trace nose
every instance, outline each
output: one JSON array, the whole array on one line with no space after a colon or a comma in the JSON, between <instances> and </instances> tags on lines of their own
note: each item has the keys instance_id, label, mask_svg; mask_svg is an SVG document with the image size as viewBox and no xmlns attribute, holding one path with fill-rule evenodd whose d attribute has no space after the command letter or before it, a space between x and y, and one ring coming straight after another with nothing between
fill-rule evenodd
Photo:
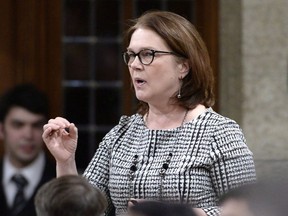
<instances>
[{"instance_id":1,"label":"nose","mask_svg":"<svg viewBox=\"0 0 288 216\"><path fill-rule=\"evenodd\" d=\"M24 129L23 127L23 131L21 132L23 132L23 136L27 139L32 139L33 137L34 132L32 127L28 126L27 125Z\"/></svg>"},{"instance_id":2,"label":"nose","mask_svg":"<svg viewBox=\"0 0 288 216\"><path fill-rule=\"evenodd\" d=\"M136 56L134 60L130 63L129 67L131 67L133 69L140 69L144 66L143 65L140 60L139 57L140 56Z\"/></svg>"}]
</instances>

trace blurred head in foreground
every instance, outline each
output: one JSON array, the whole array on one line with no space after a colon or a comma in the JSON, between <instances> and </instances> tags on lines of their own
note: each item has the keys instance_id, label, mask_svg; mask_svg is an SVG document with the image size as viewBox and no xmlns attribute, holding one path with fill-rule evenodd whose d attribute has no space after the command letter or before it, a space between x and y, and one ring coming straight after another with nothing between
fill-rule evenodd
<instances>
[{"instance_id":1,"label":"blurred head in foreground","mask_svg":"<svg viewBox=\"0 0 288 216\"><path fill-rule=\"evenodd\" d=\"M86 179L81 176L75 175L67 175L52 180L43 185L38 191L35 198L35 203L36 211L38 216L84 216L99 216L105 211L107 204L105 197L99 189L93 187Z\"/></svg>"}]
</instances>

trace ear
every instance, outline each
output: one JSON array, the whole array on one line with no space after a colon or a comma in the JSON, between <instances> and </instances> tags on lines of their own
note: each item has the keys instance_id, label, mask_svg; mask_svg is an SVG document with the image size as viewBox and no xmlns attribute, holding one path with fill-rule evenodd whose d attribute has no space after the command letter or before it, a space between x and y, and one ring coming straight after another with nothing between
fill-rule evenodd
<instances>
[{"instance_id":1,"label":"ear","mask_svg":"<svg viewBox=\"0 0 288 216\"><path fill-rule=\"evenodd\" d=\"M183 78L189 73L190 67L189 63L187 59L186 59L182 61L178 64L179 70L179 79Z\"/></svg>"}]
</instances>

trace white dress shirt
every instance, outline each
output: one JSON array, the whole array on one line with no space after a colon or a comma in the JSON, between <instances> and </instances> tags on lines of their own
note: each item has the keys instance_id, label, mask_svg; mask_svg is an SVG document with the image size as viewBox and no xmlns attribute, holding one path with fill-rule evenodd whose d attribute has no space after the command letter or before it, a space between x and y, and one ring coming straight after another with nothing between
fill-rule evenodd
<instances>
[{"instance_id":1,"label":"white dress shirt","mask_svg":"<svg viewBox=\"0 0 288 216\"><path fill-rule=\"evenodd\" d=\"M32 196L35 190L41 179L45 164L45 159L44 152L41 152L37 158L35 159L33 163L28 166L21 169L19 169L13 166L10 161L9 161L7 156L4 156L3 167L3 179L2 183L4 187L4 191L5 193L8 206L12 206L14 198L16 194L17 190L17 188L15 184L11 179L15 174L20 174L24 176L28 182L28 184L25 188L24 190L25 198L28 199Z\"/></svg>"}]
</instances>

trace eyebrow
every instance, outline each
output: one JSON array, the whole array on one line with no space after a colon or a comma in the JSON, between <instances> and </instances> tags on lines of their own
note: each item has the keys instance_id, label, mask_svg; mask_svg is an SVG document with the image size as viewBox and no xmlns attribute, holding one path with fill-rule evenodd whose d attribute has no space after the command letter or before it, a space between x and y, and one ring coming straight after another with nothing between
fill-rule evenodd
<instances>
[{"instance_id":1,"label":"eyebrow","mask_svg":"<svg viewBox=\"0 0 288 216\"><path fill-rule=\"evenodd\" d=\"M45 122L45 119L41 119L34 121L30 122L24 121L26 120L14 119L16 118L10 120L12 121L10 122L15 123L26 124L27 123L35 125L36 124L45 124L46 120Z\"/></svg>"},{"instance_id":2,"label":"eyebrow","mask_svg":"<svg viewBox=\"0 0 288 216\"><path fill-rule=\"evenodd\" d=\"M150 50L157 50L157 48L153 47L143 47L139 49L139 51L143 50L147 50L145 49ZM126 49L127 51L136 52L131 49L131 48L127 47Z\"/></svg>"}]
</instances>

